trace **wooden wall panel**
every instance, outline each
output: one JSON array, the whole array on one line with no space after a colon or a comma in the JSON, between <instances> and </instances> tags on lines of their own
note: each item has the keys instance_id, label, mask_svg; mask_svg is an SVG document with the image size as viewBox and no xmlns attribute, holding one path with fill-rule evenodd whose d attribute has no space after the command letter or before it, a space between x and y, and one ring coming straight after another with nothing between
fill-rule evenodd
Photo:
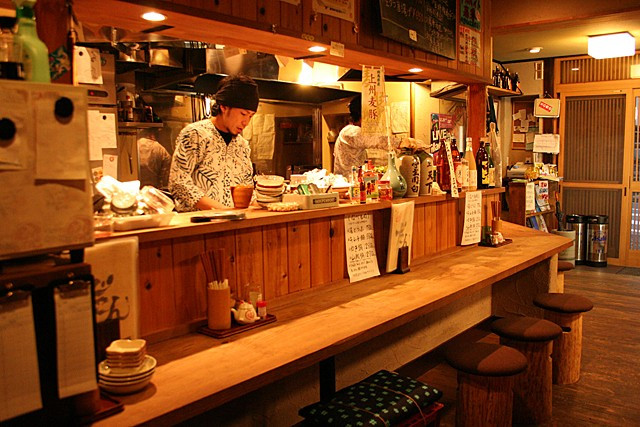
<instances>
[{"instance_id":1,"label":"wooden wall panel","mask_svg":"<svg viewBox=\"0 0 640 427\"><path fill-rule=\"evenodd\" d=\"M257 14L258 22L263 22L276 25L276 32L277 30L277 26L279 26L281 21L281 4L280 0L258 0L257 3L258 3ZM244 2L238 2L243 4Z\"/></svg>"},{"instance_id":2,"label":"wooden wall panel","mask_svg":"<svg viewBox=\"0 0 640 427\"><path fill-rule=\"evenodd\" d=\"M426 221L425 217L426 205L422 204L423 205L416 205L414 212L414 220L412 244L412 259L422 258L425 254L426 238L425 229L426 231Z\"/></svg>"},{"instance_id":3,"label":"wooden wall panel","mask_svg":"<svg viewBox=\"0 0 640 427\"><path fill-rule=\"evenodd\" d=\"M309 221L310 229L310 243L311 251L310 255L311 263L311 286L314 287L323 285L331 282L332 270L332 256L331 233L331 218L314 219Z\"/></svg>"},{"instance_id":4,"label":"wooden wall panel","mask_svg":"<svg viewBox=\"0 0 640 427\"><path fill-rule=\"evenodd\" d=\"M332 41L341 41L341 22L342 20L336 17L322 15L322 35Z\"/></svg>"},{"instance_id":5,"label":"wooden wall panel","mask_svg":"<svg viewBox=\"0 0 640 427\"><path fill-rule=\"evenodd\" d=\"M270 226L264 226L262 230L263 234L263 255L264 277L264 298L268 301L274 298L287 294L289 286L287 238L287 228L286 224L278 224Z\"/></svg>"},{"instance_id":6,"label":"wooden wall panel","mask_svg":"<svg viewBox=\"0 0 640 427\"><path fill-rule=\"evenodd\" d=\"M447 207L446 202L436 202L436 212L438 220L436 226L435 233L437 250L441 251L447 248L448 241L447 232L449 225L447 214Z\"/></svg>"},{"instance_id":7,"label":"wooden wall panel","mask_svg":"<svg viewBox=\"0 0 640 427\"><path fill-rule=\"evenodd\" d=\"M310 229L308 221L298 221L288 224L288 235L287 233L288 247L289 293L290 293L310 288L311 284L310 275Z\"/></svg>"},{"instance_id":8,"label":"wooden wall panel","mask_svg":"<svg viewBox=\"0 0 640 427\"><path fill-rule=\"evenodd\" d=\"M229 282L231 294L238 296L238 290L236 270L236 251L235 232L231 231L227 232L210 234L205 236L205 249L208 251L214 249L225 249L225 261L223 264L223 270Z\"/></svg>"},{"instance_id":9,"label":"wooden wall panel","mask_svg":"<svg viewBox=\"0 0 640 427\"><path fill-rule=\"evenodd\" d=\"M322 17L320 14L316 14L313 10L312 4L312 0L301 0L302 8L302 29L303 33L312 35L321 36L322 34Z\"/></svg>"},{"instance_id":10,"label":"wooden wall panel","mask_svg":"<svg viewBox=\"0 0 640 427\"><path fill-rule=\"evenodd\" d=\"M200 254L204 251L205 245L203 236L197 236L185 238L173 239L172 257L174 290L174 298L176 310L176 316L179 323L188 323L194 320L202 318L206 316L206 278L202 264Z\"/></svg>"},{"instance_id":11,"label":"wooden wall panel","mask_svg":"<svg viewBox=\"0 0 640 427\"><path fill-rule=\"evenodd\" d=\"M281 16L280 23L281 27L289 30L298 32L302 32L302 5L295 6L287 3L281 2L280 7L281 12Z\"/></svg>"},{"instance_id":12,"label":"wooden wall panel","mask_svg":"<svg viewBox=\"0 0 640 427\"><path fill-rule=\"evenodd\" d=\"M262 231L261 227L260 228L236 230L236 260L238 267L236 273L238 294L244 299L247 299L246 285L260 285L264 296L263 256L262 252L263 248Z\"/></svg>"},{"instance_id":13,"label":"wooden wall panel","mask_svg":"<svg viewBox=\"0 0 640 427\"><path fill-rule=\"evenodd\" d=\"M140 334L145 336L158 331L169 328L177 324L177 317L174 296L174 282L172 272L172 250L171 241L162 241L164 242L141 243L139 249L140 317Z\"/></svg>"},{"instance_id":14,"label":"wooden wall panel","mask_svg":"<svg viewBox=\"0 0 640 427\"><path fill-rule=\"evenodd\" d=\"M438 217L437 212L437 207L435 203L425 205L425 237L426 241L425 248L425 255L428 256L436 253L438 249L437 244L437 235L436 231L437 227L437 221Z\"/></svg>"},{"instance_id":15,"label":"wooden wall panel","mask_svg":"<svg viewBox=\"0 0 640 427\"><path fill-rule=\"evenodd\" d=\"M360 2L355 2L354 9L354 15L356 18L356 23L349 22L344 20L340 20L340 40L343 44L355 46L358 42L358 32L360 27L358 18L360 13Z\"/></svg>"},{"instance_id":16,"label":"wooden wall panel","mask_svg":"<svg viewBox=\"0 0 640 427\"><path fill-rule=\"evenodd\" d=\"M232 4L232 15L237 17L254 21L258 20L257 10L258 8L256 0L245 0L241 1L234 1Z\"/></svg>"},{"instance_id":17,"label":"wooden wall panel","mask_svg":"<svg viewBox=\"0 0 640 427\"><path fill-rule=\"evenodd\" d=\"M373 27L370 25L363 25L363 23L368 22L372 22L373 16L372 8L375 6L371 2L367 1L359 1L360 7L359 19L360 24L358 30L358 43L361 47L370 49L374 48L374 38Z\"/></svg>"},{"instance_id":18,"label":"wooden wall panel","mask_svg":"<svg viewBox=\"0 0 640 427\"><path fill-rule=\"evenodd\" d=\"M332 259L331 272L331 276L332 282L343 278L348 277L346 263L345 231L344 226L344 216L335 216L331 218L331 229L332 233L331 242Z\"/></svg>"},{"instance_id":19,"label":"wooden wall panel","mask_svg":"<svg viewBox=\"0 0 640 427\"><path fill-rule=\"evenodd\" d=\"M447 200L447 212L446 214L448 218L447 237L447 249L455 247L457 243L458 229L458 199Z\"/></svg>"},{"instance_id":20,"label":"wooden wall panel","mask_svg":"<svg viewBox=\"0 0 640 427\"><path fill-rule=\"evenodd\" d=\"M386 270L388 240L390 225L390 209L387 209L373 212L374 233L376 254L378 262L379 270L382 275Z\"/></svg>"}]
</instances>

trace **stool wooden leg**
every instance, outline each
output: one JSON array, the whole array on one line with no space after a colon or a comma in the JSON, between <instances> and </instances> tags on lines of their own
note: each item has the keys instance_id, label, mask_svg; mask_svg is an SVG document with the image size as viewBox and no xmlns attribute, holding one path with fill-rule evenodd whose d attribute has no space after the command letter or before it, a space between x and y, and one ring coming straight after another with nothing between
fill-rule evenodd
<instances>
[{"instance_id":1,"label":"stool wooden leg","mask_svg":"<svg viewBox=\"0 0 640 427\"><path fill-rule=\"evenodd\" d=\"M553 322L562 327L563 333L554 341L553 346L552 358L553 362L553 384L573 384L579 380L581 367L582 337L582 313L572 314L557 313L545 310L545 319Z\"/></svg>"},{"instance_id":2,"label":"stool wooden leg","mask_svg":"<svg viewBox=\"0 0 640 427\"><path fill-rule=\"evenodd\" d=\"M512 425L513 391L512 393L513 376L503 377L491 377L479 376L465 373L458 371L458 381L456 415L456 427L495 426L508 427Z\"/></svg>"},{"instance_id":3,"label":"stool wooden leg","mask_svg":"<svg viewBox=\"0 0 640 427\"><path fill-rule=\"evenodd\" d=\"M560 293L564 293L564 272L558 272L557 275L556 288L555 292Z\"/></svg>"},{"instance_id":4,"label":"stool wooden leg","mask_svg":"<svg viewBox=\"0 0 640 427\"><path fill-rule=\"evenodd\" d=\"M513 409L513 423L518 424L542 424L550 420L552 415L552 363L551 354L553 345L552 341L542 342L531 342L515 341L504 338L500 338L501 344L515 348L525 355L528 363L527 369L524 373L514 376L513 394L514 398Z\"/></svg>"}]
</instances>

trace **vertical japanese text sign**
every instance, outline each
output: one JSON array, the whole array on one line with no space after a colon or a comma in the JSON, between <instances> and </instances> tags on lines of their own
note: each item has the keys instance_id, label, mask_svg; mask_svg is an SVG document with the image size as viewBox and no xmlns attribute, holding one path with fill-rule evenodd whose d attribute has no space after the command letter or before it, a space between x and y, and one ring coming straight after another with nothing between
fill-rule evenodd
<instances>
[{"instance_id":1,"label":"vertical japanese text sign","mask_svg":"<svg viewBox=\"0 0 640 427\"><path fill-rule=\"evenodd\" d=\"M387 124L386 100L384 74L384 67L371 67L363 66L362 79L362 121L361 128L363 134L388 135Z\"/></svg>"}]
</instances>

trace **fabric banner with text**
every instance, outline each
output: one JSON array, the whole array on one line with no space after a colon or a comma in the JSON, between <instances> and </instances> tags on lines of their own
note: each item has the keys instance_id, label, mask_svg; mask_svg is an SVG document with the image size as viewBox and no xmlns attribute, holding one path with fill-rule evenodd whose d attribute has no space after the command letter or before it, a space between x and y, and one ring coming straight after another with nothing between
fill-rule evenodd
<instances>
[{"instance_id":1,"label":"fabric banner with text","mask_svg":"<svg viewBox=\"0 0 640 427\"><path fill-rule=\"evenodd\" d=\"M389 135L387 120L386 101L384 73L384 67L373 67L363 66L362 79L362 122L361 127L363 135Z\"/></svg>"}]
</instances>

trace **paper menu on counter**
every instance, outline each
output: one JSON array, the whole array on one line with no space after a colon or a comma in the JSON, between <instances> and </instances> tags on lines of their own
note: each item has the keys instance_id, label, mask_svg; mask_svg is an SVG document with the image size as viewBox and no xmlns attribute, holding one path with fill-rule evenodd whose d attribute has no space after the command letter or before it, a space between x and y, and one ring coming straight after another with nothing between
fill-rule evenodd
<instances>
[{"instance_id":1,"label":"paper menu on counter","mask_svg":"<svg viewBox=\"0 0 640 427\"><path fill-rule=\"evenodd\" d=\"M386 272L393 272L398 266L398 252L401 247L408 246L409 250L408 260L410 265L411 253L411 248L413 229L413 223L415 207L415 201L409 202L392 204L388 247L387 256Z\"/></svg>"},{"instance_id":2,"label":"paper menu on counter","mask_svg":"<svg viewBox=\"0 0 640 427\"><path fill-rule=\"evenodd\" d=\"M69 285L61 285L54 289L54 297L56 320L57 346L58 392L60 399L96 389L96 366L94 352L92 301L89 282L83 281L76 281Z\"/></svg>"},{"instance_id":3,"label":"paper menu on counter","mask_svg":"<svg viewBox=\"0 0 640 427\"><path fill-rule=\"evenodd\" d=\"M89 152L89 159L93 161L96 160L102 160L103 153L102 148L117 148L117 139L116 118L114 113L104 113L97 110L87 110L88 124Z\"/></svg>"},{"instance_id":4,"label":"paper menu on counter","mask_svg":"<svg viewBox=\"0 0 640 427\"><path fill-rule=\"evenodd\" d=\"M468 245L481 242L481 230L482 222L481 218L482 214L482 191L473 191L471 192L467 192L465 196L465 209L464 222L461 245Z\"/></svg>"},{"instance_id":5,"label":"paper menu on counter","mask_svg":"<svg viewBox=\"0 0 640 427\"><path fill-rule=\"evenodd\" d=\"M372 213L364 213L366 214L345 215L344 223L345 225L345 237L347 268L351 283L380 275L378 267L375 247L373 221Z\"/></svg>"},{"instance_id":6,"label":"paper menu on counter","mask_svg":"<svg viewBox=\"0 0 640 427\"><path fill-rule=\"evenodd\" d=\"M35 330L32 303L30 293L23 297L17 298L4 302L0 301L0 422L42 408Z\"/></svg>"}]
</instances>

